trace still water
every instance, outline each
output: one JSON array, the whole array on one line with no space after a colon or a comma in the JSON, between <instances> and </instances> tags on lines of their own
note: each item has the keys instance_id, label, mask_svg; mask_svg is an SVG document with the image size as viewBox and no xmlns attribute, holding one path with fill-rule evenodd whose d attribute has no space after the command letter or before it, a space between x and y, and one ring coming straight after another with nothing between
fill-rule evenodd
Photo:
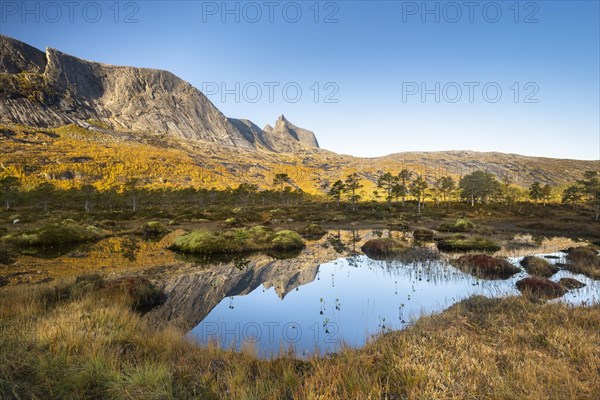
<instances>
[{"instance_id":1,"label":"still water","mask_svg":"<svg viewBox=\"0 0 600 400\"><path fill-rule=\"evenodd\" d=\"M271 286L260 285L247 293L223 298L188 335L202 344L215 343L222 347L240 349L246 346L253 347L260 357L273 357L284 351L293 352L296 356L303 357L315 353L324 354L338 351L343 346L360 347L375 335L389 331L402 329L420 316L442 311L457 302L474 295L493 297L519 295L514 282L527 276L523 271L506 280L485 280L463 273L446 262L438 260L404 263L400 261L378 261L359 255L320 264L313 280L283 294ZM562 269L550 279L557 281L563 277L573 277L586 284L583 288L570 291L560 299L554 300L576 305L600 302L600 282ZM565 262L565 253L554 253L540 256L551 256L550 263ZM511 258L511 262L518 266L519 258Z\"/></svg>"}]
</instances>

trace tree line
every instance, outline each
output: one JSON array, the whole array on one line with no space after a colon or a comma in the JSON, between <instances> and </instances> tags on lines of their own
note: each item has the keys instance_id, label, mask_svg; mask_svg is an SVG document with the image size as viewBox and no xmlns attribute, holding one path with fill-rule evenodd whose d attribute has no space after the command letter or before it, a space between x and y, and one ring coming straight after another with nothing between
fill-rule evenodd
<instances>
[{"instance_id":1,"label":"tree line","mask_svg":"<svg viewBox=\"0 0 600 400\"><path fill-rule=\"evenodd\" d=\"M80 189L60 190L47 181L28 191L22 190L19 177L7 176L0 179L0 198L7 210L16 202L34 204L46 210L53 204L64 204L80 203L85 211L89 211L93 206L105 208L129 208L135 212L141 203L166 206L181 205L243 204L248 205L281 203L292 204L315 199L301 190L286 173L274 174L272 190L262 190L255 184L243 183L234 189L196 189L192 188L172 189L146 189L140 179L127 179L120 187L101 191L91 184L84 184ZM390 206L393 201L404 206L408 198L416 203L418 214L427 200L437 206L443 204L450 208L452 202L461 201L471 205L497 202L509 205L525 200L544 205L558 196L563 203L571 205L573 209L584 206L591 206L598 220L600 211L600 174L595 171L585 171L583 178L574 182L561 192L559 188L534 181L529 188L521 188L505 177L500 179L490 172L478 170L463 176L457 181L451 176L442 176L432 181L419 174L403 169L399 173L383 172L376 178L376 188L370 197L376 201L383 200ZM356 211L358 203L365 197L363 179L355 172L331 184L327 183L320 188L340 207L342 199L347 199L352 210Z\"/></svg>"},{"instance_id":2,"label":"tree line","mask_svg":"<svg viewBox=\"0 0 600 400\"><path fill-rule=\"evenodd\" d=\"M504 177L500 180L493 174L489 172L478 170L463 176L457 181L451 176L441 176L432 183L419 174L403 169L397 175L390 172L384 172L377 179L376 183L377 189L373 192L373 196L376 200L382 198L390 205L393 200L400 202L404 206L407 198L411 197L417 204L417 212L421 212L423 204L426 199L431 199L435 205L445 203L449 208L451 201L463 201L471 205L498 202L514 205L521 196L537 204L541 203L545 206L554 197L560 194L561 202L571 204L574 209L579 206L588 205L594 210L595 219L599 219L600 207L600 174L595 171L586 171L582 179L578 180L559 193L559 188L535 181L525 190L515 185L508 177ZM358 173L352 173L343 180L338 180L329 187L327 193L339 206L342 198L346 195L354 210L361 197L357 192L362 186Z\"/></svg>"}]
</instances>

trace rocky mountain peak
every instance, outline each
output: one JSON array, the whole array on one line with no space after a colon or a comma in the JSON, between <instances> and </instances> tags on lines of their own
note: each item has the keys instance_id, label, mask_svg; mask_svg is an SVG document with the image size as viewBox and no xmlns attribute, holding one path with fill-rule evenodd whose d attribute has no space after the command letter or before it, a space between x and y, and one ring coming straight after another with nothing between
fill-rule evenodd
<instances>
[{"instance_id":1,"label":"rocky mountain peak","mask_svg":"<svg viewBox=\"0 0 600 400\"><path fill-rule=\"evenodd\" d=\"M24 43L0 34L0 73L15 74L26 72L42 73L46 67L46 57L45 53L35 48Z\"/></svg>"},{"instance_id":2,"label":"rocky mountain peak","mask_svg":"<svg viewBox=\"0 0 600 400\"><path fill-rule=\"evenodd\" d=\"M297 126L292 123L283 115L280 115L275 123L275 127L273 129L269 124L265 127L264 131L268 133L270 137L281 139L290 138L294 141L299 143L308 148L319 148L319 145L315 135L313 132Z\"/></svg>"},{"instance_id":3,"label":"rocky mountain peak","mask_svg":"<svg viewBox=\"0 0 600 400\"><path fill-rule=\"evenodd\" d=\"M165 135L196 141L213 142L223 146L248 149L262 149L279 152L295 151L300 146L318 147L314 133L294 126L281 115L274 128L267 126L263 131L250 121L227 118L211 103L205 95L191 85L168 71L124 66L115 66L84 60L49 47L45 53L20 41L0 35L0 120L32 126L54 127L69 124L88 126L87 120L93 119L116 131L143 132ZM25 77L17 75L24 72L30 75Z\"/></svg>"}]
</instances>

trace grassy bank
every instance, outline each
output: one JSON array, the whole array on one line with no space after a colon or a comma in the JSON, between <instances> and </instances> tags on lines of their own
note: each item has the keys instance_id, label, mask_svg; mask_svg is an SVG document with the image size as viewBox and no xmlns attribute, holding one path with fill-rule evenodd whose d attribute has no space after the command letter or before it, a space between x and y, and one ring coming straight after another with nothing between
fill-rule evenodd
<instances>
[{"instance_id":1,"label":"grassy bank","mask_svg":"<svg viewBox=\"0 0 600 400\"><path fill-rule=\"evenodd\" d=\"M115 297L114 292L80 289L67 296L48 296L57 289L41 286L27 291L17 288L6 288L0 291L0 398L77 398L156 399L160 398L313 399L355 398L392 399L412 398L549 399L592 399L600 390L598 371L600 367L600 307L572 308L559 304L534 304L523 298L492 300L479 297L464 301L439 315L423 318L407 330L384 335L361 350L348 349L335 356L302 361L287 357L271 361L259 360L251 352L233 353L211 348L198 348L186 340L180 332L170 329L154 330L133 307L134 299L128 290Z\"/></svg>"}]
</instances>

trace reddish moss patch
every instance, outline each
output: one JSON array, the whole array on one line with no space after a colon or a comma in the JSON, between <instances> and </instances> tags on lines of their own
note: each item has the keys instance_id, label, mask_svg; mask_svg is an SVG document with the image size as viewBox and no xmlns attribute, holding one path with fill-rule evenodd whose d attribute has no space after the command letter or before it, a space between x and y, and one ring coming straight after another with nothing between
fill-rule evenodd
<instances>
[{"instance_id":1,"label":"reddish moss patch","mask_svg":"<svg viewBox=\"0 0 600 400\"><path fill-rule=\"evenodd\" d=\"M513 265L505 259L482 254L473 254L471 255L464 255L457 259L454 264L462 271L480 278L491 279L505 279L521 271L519 268Z\"/></svg>"},{"instance_id":2,"label":"reddish moss patch","mask_svg":"<svg viewBox=\"0 0 600 400\"><path fill-rule=\"evenodd\" d=\"M557 283L545 278L535 277L528 277L521 280L517 281L516 285L519 290L524 294L547 299L551 299L561 297L566 293L566 289L564 287Z\"/></svg>"}]
</instances>

